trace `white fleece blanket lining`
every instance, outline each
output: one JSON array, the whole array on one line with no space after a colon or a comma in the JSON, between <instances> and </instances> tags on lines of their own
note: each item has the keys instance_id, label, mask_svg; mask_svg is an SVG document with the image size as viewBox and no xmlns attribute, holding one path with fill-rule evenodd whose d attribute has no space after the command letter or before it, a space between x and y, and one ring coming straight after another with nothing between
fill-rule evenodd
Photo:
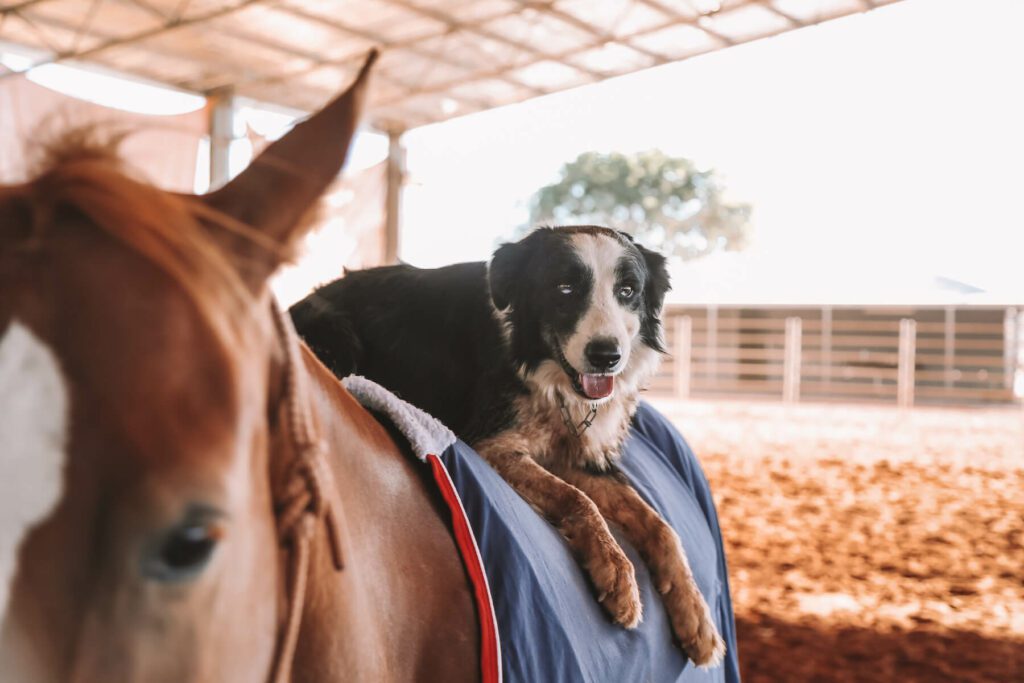
<instances>
[{"instance_id":1,"label":"white fleece blanket lining","mask_svg":"<svg viewBox=\"0 0 1024 683\"><path fill-rule=\"evenodd\" d=\"M425 461L428 454L439 455L456 441L454 433L438 420L425 412L413 406L378 384L362 376L350 375L342 380L344 387L365 407L386 414L408 440L416 456Z\"/></svg>"}]
</instances>

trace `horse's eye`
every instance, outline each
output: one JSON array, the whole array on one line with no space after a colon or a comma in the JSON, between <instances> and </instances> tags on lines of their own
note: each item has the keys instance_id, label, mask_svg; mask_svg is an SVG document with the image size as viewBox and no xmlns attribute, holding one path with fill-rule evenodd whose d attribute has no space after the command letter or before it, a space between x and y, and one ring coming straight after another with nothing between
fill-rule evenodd
<instances>
[{"instance_id":1,"label":"horse's eye","mask_svg":"<svg viewBox=\"0 0 1024 683\"><path fill-rule=\"evenodd\" d=\"M634 294L634 287L626 285L619 288L619 296L625 299L631 298Z\"/></svg>"},{"instance_id":2,"label":"horse's eye","mask_svg":"<svg viewBox=\"0 0 1024 683\"><path fill-rule=\"evenodd\" d=\"M221 525L214 522L206 522L202 523L188 522L173 529L163 538L152 555L145 560L144 568L145 574L152 579L169 582L190 580L199 574L206 565L223 533Z\"/></svg>"},{"instance_id":3,"label":"horse's eye","mask_svg":"<svg viewBox=\"0 0 1024 683\"><path fill-rule=\"evenodd\" d=\"M560 293L566 295L572 294L574 292L574 288L572 284L562 283L564 284L559 284L557 288Z\"/></svg>"}]
</instances>

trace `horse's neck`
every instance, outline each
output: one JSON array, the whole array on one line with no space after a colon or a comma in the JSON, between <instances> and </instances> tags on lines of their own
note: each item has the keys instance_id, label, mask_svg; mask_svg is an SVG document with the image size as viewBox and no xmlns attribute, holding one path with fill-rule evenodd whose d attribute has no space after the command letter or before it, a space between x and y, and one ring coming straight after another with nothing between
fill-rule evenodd
<instances>
[{"instance_id":1,"label":"horse's neck","mask_svg":"<svg viewBox=\"0 0 1024 683\"><path fill-rule=\"evenodd\" d=\"M436 680L472 680L480 670L473 667L476 651L465 651L466 644L475 643L477 630L474 607L455 545L444 523L438 498L426 485L427 468L403 455L387 433L304 347L311 404L333 477L344 570L334 572L326 543L319 544L314 553L303 633L296 659L296 670L315 680L414 680L425 671L446 674Z\"/></svg>"}]
</instances>

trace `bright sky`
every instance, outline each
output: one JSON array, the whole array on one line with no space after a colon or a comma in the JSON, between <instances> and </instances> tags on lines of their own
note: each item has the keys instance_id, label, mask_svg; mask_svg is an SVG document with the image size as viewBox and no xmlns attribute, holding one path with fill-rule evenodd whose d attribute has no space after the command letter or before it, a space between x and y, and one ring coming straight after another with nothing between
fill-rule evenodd
<instances>
[{"instance_id":1,"label":"bright sky","mask_svg":"<svg viewBox=\"0 0 1024 683\"><path fill-rule=\"evenodd\" d=\"M707 278L688 292L677 274L677 298L710 297L724 276L733 298L756 298L766 290L781 298L858 298L848 290L860 287L873 302L920 303L934 275L958 279L991 291L998 300L1024 301L1021 261L1024 253L1024 96L1020 68L1024 61L1024 3L1019 0L907 0L888 7L580 89L412 131L405 136L411 182L405 194L402 259L423 266L486 258L499 238L527 219L526 201L536 189L554 179L560 166L586 150L633 152L657 147L722 172L735 198L753 204L754 243L742 259L722 258L680 270Z\"/></svg>"}]
</instances>

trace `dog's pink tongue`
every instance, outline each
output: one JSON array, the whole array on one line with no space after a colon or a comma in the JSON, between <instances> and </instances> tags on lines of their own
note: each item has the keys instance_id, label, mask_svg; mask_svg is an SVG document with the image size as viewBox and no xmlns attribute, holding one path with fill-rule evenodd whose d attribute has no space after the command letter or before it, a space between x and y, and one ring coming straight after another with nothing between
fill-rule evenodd
<instances>
[{"instance_id":1,"label":"dog's pink tongue","mask_svg":"<svg viewBox=\"0 0 1024 683\"><path fill-rule=\"evenodd\" d=\"M614 384L614 376L607 375L587 374L581 374L581 384L585 394L590 398L595 399L599 399L607 397L613 392Z\"/></svg>"}]
</instances>

